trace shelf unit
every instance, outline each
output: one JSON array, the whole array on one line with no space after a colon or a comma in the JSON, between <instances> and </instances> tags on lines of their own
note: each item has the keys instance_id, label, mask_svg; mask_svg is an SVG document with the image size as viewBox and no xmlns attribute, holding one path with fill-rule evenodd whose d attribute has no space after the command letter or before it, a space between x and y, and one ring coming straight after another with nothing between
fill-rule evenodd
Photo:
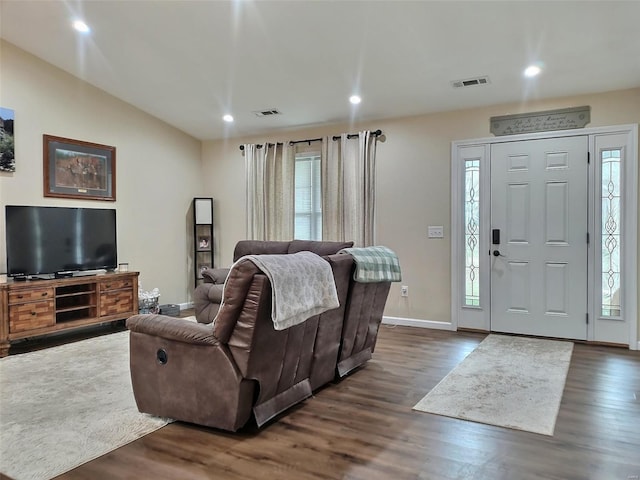
<instances>
[{"instance_id":1,"label":"shelf unit","mask_svg":"<svg viewBox=\"0 0 640 480\"><path fill-rule=\"evenodd\" d=\"M194 249L194 273L195 287L203 281L202 270L209 267L213 267L213 257L214 253L213 244L213 198L198 197L193 199L193 213L194 235L193 239Z\"/></svg>"},{"instance_id":2,"label":"shelf unit","mask_svg":"<svg viewBox=\"0 0 640 480\"><path fill-rule=\"evenodd\" d=\"M61 286L56 289L55 300L55 316L56 323L76 320L89 317L96 317L97 305L96 284L81 284L77 285Z\"/></svg>"},{"instance_id":3,"label":"shelf unit","mask_svg":"<svg viewBox=\"0 0 640 480\"><path fill-rule=\"evenodd\" d=\"M113 273L46 280L32 280L19 282L8 280L0 284L0 357L7 356L11 341L90 325L126 319L130 316L138 313L138 271L137 272Z\"/></svg>"}]
</instances>

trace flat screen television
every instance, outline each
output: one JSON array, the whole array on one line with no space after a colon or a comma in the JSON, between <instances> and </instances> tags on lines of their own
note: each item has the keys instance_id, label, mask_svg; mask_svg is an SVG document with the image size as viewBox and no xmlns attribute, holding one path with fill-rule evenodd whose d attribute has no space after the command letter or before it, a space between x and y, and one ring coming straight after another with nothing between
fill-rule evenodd
<instances>
[{"instance_id":1,"label":"flat screen television","mask_svg":"<svg viewBox=\"0 0 640 480\"><path fill-rule=\"evenodd\" d=\"M116 209L106 209L24 206L6 206L6 241L7 275L14 277L24 277L36 275L46 275L63 276L83 271L103 269L115 269L117 265Z\"/></svg>"}]
</instances>

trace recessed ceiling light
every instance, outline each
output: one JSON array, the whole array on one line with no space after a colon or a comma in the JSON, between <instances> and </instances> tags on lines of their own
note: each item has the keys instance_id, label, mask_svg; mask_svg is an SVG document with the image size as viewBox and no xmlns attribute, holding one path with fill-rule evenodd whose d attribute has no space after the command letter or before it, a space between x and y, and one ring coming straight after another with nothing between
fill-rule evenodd
<instances>
[{"instance_id":1,"label":"recessed ceiling light","mask_svg":"<svg viewBox=\"0 0 640 480\"><path fill-rule=\"evenodd\" d=\"M224 121L229 123L234 121L234 117L232 115L228 114L227 114L223 116L223 119Z\"/></svg>"},{"instance_id":2,"label":"recessed ceiling light","mask_svg":"<svg viewBox=\"0 0 640 480\"><path fill-rule=\"evenodd\" d=\"M350 103L354 104L355 105L361 103L361 97L357 95L352 95L349 99Z\"/></svg>"},{"instance_id":3,"label":"recessed ceiling light","mask_svg":"<svg viewBox=\"0 0 640 480\"><path fill-rule=\"evenodd\" d=\"M87 33L91 32L89 27L86 23L81 20L75 20L73 23L73 28L82 33Z\"/></svg>"},{"instance_id":4,"label":"recessed ceiling light","mask_svg":"<svg viewBox=\"0 0 640 480\"><path fill-rule=\"evenodd\" d=\"M534 77L541 73L541 68L537 65L529 65L524 71L524 75L529 78Z\"/></svg>"}]
</instances>

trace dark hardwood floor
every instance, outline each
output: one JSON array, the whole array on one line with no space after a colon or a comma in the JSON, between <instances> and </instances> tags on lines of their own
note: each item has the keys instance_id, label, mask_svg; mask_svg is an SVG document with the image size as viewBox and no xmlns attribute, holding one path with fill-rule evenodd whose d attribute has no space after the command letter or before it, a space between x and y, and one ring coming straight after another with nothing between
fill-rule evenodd
<instances>
[{"instance_id":1,"label":"dark hardwood floor","mask_svg":"<svg viewBox=\"0 0 640 480\"><path fill-rule=\"evenodd\" d=\"M252 426L234 434L182 423L172 424L58 477L65 480L92 479L455 479L491 480L562 479L640 480L640 353L618 348L579 344L575 346L554 436L550 437L412 411L412 407L472 350L486 335L478 333L440 331L382 325L374 357L362 368L336 384L331 384L260 430Z\"/></svg>"}]
</instances>

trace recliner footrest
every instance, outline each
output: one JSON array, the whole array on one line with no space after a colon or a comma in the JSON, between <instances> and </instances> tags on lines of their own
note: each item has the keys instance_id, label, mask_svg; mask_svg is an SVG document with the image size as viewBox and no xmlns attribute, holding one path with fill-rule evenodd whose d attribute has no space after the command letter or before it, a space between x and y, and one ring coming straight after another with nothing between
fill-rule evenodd
<instances>
[{"instance_id":1,"label":"recliner footrest","mask_svg":"<svg viewBox=\"0 0 640 480\"><path fill-rule=\"evenodd\" d=\"M253 410L258 428L287 409L311 396L312 392L309 379L305 379L286 390L280 393L268 400L253 407Z\"/></svg>"},{"instance_id":2,"label":"recliner footrest","mask_svg":"<svg viewBox=\"0 0 640 480\"><path fill-rule=\"evenodd\" d=\"M354 355L345 359L338 363L337 368L340 379L341 378L347 375L351 371L365 363L372 358L371 348L367 348Z\"/></svg>"}]
</instances>

